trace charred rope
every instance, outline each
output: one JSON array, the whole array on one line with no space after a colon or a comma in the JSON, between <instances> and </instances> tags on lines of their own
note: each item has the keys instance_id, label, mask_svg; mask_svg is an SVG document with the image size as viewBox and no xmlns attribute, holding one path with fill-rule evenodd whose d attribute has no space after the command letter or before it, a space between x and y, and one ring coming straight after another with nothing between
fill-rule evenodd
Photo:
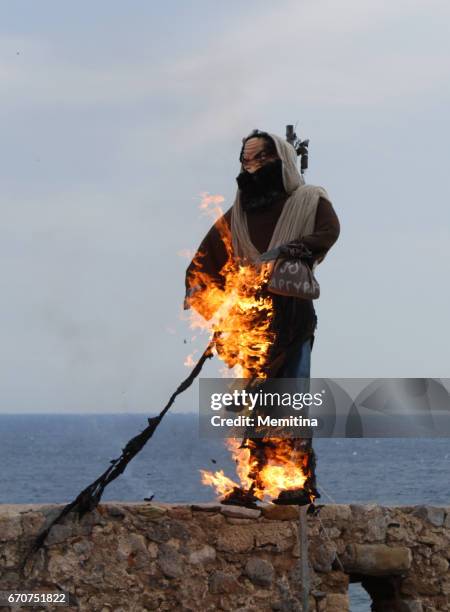
<instances>
[{"instance_id":1,"label":"charred rope","mask_svg":"<svg viewBox=\"0 0 450 612\"><path fill-rule=\"evenodd\" d=\"M176 397L188 388L199 374L206 360L212 357L212 351L215 341L214 337L208 345L189 375L177 388L162 411L157 416L149 418L147 427L140 433L128 441L120 457L111 461L111 465L102 475L89 485L70 503L66 505L60 513L36 539L31 552L36 552L42 546L53 526L60 523L62 519L72 511L77 513L79 517L96 508L107 485L123 473L127 465L142 449L154 433L159 424L174 402Z\"/></svg>"}]
</instances>

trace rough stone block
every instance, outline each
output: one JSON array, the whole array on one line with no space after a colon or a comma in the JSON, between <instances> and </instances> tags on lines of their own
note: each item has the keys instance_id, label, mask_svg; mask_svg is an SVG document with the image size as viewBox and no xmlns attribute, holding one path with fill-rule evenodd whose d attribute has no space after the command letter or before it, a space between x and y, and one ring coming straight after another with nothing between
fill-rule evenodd
<instances>
[{"instance_id":1,"label":"rough stone block","mask_svg":"<svg viewBox=\"0 0 450 612\"><path fill-rule=\"evenodd\" d=\"M340 522L340 521L344 522L352 520L352 514L350 506L341 504L326 504L321 507L319 511L319 515L323 521Z\"/></svg>"},{"instance_id":2,"label":"rough stone block","mask_svg":"<svg viewBox=\"0 0 450 612\"><path fill-rule=\"evenodd\" d=\"M119 536L117 550L117 556L119 560L126 561L129 567L133 567L137 569L144 568L150 563L151 559L147 544L145 537L140 534L134 533L130 533Z\"/></svg>"},{"instance_id":3,"label":"rough stone block","mask_svg":"<svg viewBox=\"0 0 450 612\"><path fill-rule=\"evenodd\" d=\"M429 596L438 595L441 591L441 585L439 580L428 575L416 575L414 576L409 576L404 579L401 584L401 592L408 596L412 599L418 596L416 594Z\"/></svg>"},{"instance_id":4,"label":"rough stone block","mask_svg":"<svg viewBox=\"0 0 450 612\"><path fill-rule=\"evenodd\" d=\"M246 519L257 519L261 515L261 511L257 509L247 508L242 506L228 505L223 505L221 509L222 514L228 517Z\"/></svg>"},{"instance_id":5,"label":"rough stone block","mask_svg":"<svg viewBox=\"0 0 450 612\"><path fill-rule=\"evenodd\" d=\"M241 526L226 525L220 529L217 539L217 549L221 551L235 553L241 553L250 551L254 546L254 532L245 525Z\"/></svg>"},{"instance_id":6,"label":"rough stone block","mask_svg":"<svg viewBox=\"0 0 450 612\"><path fill-rule=\"evenodd\" d=\"M410 549L403 547L392 547L382 544L354 544L347 547L343 560L345 569L353 573L360 573L364 575L375 576L398 574L403 573L410 569L412 561L412 555Z\"/></svg>"},{"instance_id":7,"label":"rough stone block","mask_svg":"<svg viewBox=\"0 0 450 612\"><path fill-rule=\"evenodd\" d=\"M151 521L143 527L148 538L153 541L159 543L163 543L168 541L171 537L170 530L170 521Z\"/></svg>"},{"instance_id":8,"label":"rough stone block","mask_svg":"<svg viewBox=\"0 0 450 612\"><path fill-rule=\"evenodd\" d=\"M284 552L292 548L295 541L295 535L289 523L285 522L276 523L274 522L269 522L265 523L260 523L255 532L255 545L269 551Z\"/></svg>"},{"instance_id":9,"label":"rough stone block","mask_svg":"<svg viewBox=\"0 0 450 612\"><path fill-rule=\"evenodd\" d=\"M202 548L198 550L192 552L189 557L189 562L192 564L202 564L212 562L216 559L216 550L212 547L207 545Z\"/></svg>"},{"instance_id":10,"label":"rough stone block","mask_svg":"<svg viewBox=\"0 0 450 612\"><path fill-rule=\"evenodd\" d=\"M135 510L135 514L140 516L145 519L150 521L155 520L161 519L163 517L167 514L167 509L166 507L149 504L145 505L136 506Z\"/></svg>"},{"instance_id":11,"label":"rough stone block","mask_svg":"<svg viewBox=\"0 0 450 612\"><path fill-rule=\"evenodd\" d=\"M20 558L18 546L15 542L6 542L1 545L0 554L0 572L3 568L8 569L14 568L18 565Z\"/></svg>"},{"instance_id":12,"label":"rough stone block","mask_svg":"<svg viewBox=\"0 0 450 612\"><path fill-rule=\"evenodd\" d=\"M386 537L387 525L387 517L382 514L378 514L370 518L367 527L365 534L365 540L369 542L377 542L384 541Z\"/></svg>"},{"instance_id":13,"label":"rough stone block","mask_svg":"<svg viewBox=\"0 0 450 612\"><path fill-rule=\"evenodd\" d=\"M45 541L46 546L51 546L65 541L74 535L74 526L71 524L55 524L51 529Z\"/></svg>"},{"instance_id":14,"label":"rough stone block","mask_svg":"<svg viewBox=\"0 0 450 612\"><path fill-rule=\"evenodd\" d=\"M242 590L242 587L237 580L236 577L228 573L221 571L217 571L210 575L209 582L209 589L211 593L217 594L232 593L236 593Z\"/></svg>"},{"instance_id":15,"label":"rough stone block","mask_svg":"<svg viewBox=\"0 0 450 612\"><path fill-rule=\"evenodd\" d=\"M78 557L73 550L70 549L63 552L55 549L51 552L48 564L48 573L51 581L58 583L63 583L69 579L78 575L79 575L80 562Z\"/></svg>"},{"instance_id":16,"label":"rough stone block","mask_svg":"<svg viewBox=\"0 0 450 612\"><path fill-rule=\"evenodd\" d=\"M188 506L174 506L167 509L167 513L169 517L181 520L188 520L191 518L192 514L191 508Z\"/></svg>"},{"instance_id":17,"label":"rough stone block","mask_svg":"<svg viewBox=\"0 0 450 612\"><path fill-rule=\"evenodd\" d=\"M125 517L125 512L123 508L121 508L118 504L114 504L110 503L108 504L102 505L103 509L105 510L108 515L114 518L120 519Z\"/></svg>"},{"instance_id":18,"label":"rough stone block","mask_svg":"<svg viewBox=\"0 0 450 612\"><path fill-rule=\"evenodd\" d=\"M269 561L256 557L251 557L247 562L245 566L245 573L253 583L259 586L267 587L271 585L274 578L274 570L273 566Z\"/></svg>"},{"instance_id":19,"label":"rough stone block","mask_svg":"<svg viewBox=\"0 0 450 612\"><path fill-rule=\"evenodd\" d=\"M348 595L344 594L328 594L326 598L326 606L325 608L326 612L347 612L349 609L349 599Z\"/></svg>"},{"instance_id":20,"label":"rough stone block","mask_svg":"<svg viewBox=\"0 0 450 612\"><path fill-rule=\"evenodd\" d=\"M440 535L429 532L419 536L417 538L417 542L433 547L438 547L440 546L442 542L442 538Z\"/></svg>"},{"instance_id":21,"label":"rough stone block","mask_svg":"<svg viewBox=\"0 0 450 612\"><path fill-rule=\"evenodd\" d=\"M43 527L45 522L45 518L43 514L39 512L26 512L21 515L22 520L22 524L23 534L27 536L35 537L40 531Z\"/></svg>"},{"instance_id":22,"label":"rough stone block","mask_svg":"<svg viewBox=\"0 0 450 612\"><path fill-rule=\"evenodd\" d=\"M443 525L445 517L445 512L444 508L425 505L419 506L414 510L413 514L418 517L422 519L426 520L434 526L439 527Z\"/></svg>"},{"instance_id":23,"label":"rough stone block","mask_svg":"<svg viewBox=\"0 0 450 612\"><path fill-rule=\"evenodd\" d=\"M254 523L253 519L244 518L240 518L226 517L226 521L228 524L237 525L246 525Z\"/></svg>"},{"instance_id":24,"label":"rough stone block","mask_svg":"<svg viewBox=\"0 0 450 612\"><path fill-rule=\"evenodd\" d=\"M347 593L349 584L349 575L342 571L334 570L330 572L322 574L320 584L320 590L324 591L328 593L339 593L343 594Z\"/></svg>"},{"instance_id":25,"label":"rough stone block","mask_svg":"<svg viewBox=\"0 0 450 612\"><path fill-rule=\"evenodd\" d=\"M21 522L19 514L15 515L8 514L0 516L0 541L10 541L15 540L20 537L22 533L22 529Z\"/></svg>"},{"instance_id":26,"label":"rough stone block","mask_svg":"<svg viewBox=\"0 0 450 612\"><path fill-rule=\"evenodd\" d=\"M171 538L175 538L183 541L187 541L190 537L191 533L190 527L190 523L188 521L184 521L176 519L172 519L171 521L168 521L169 530L169 534Z\"/></svg>"},{"instance_id":27,"label":"rough stone block","mask_svg":"<svg viewBox=\"0 0 450 612\"><path fill-rule=\"evenodd\" d=\"M214 502L210 503L206 503L192 504L191 507L192 510L198 512L220 512L222 507L223 506L219 503Z\"/></svg>"},{"instance_id":28,"label":"rough stone block","mask_svg":"<svg viewBox=\"0 0 450 612\"><path fill-rule=\"evenodd\" d=\"M183 561L181 556L175 548L169 544L161 544L157 560L157 564L165 576L169 578L179 578L183 573Z\"/></svg>"},{"instance_id":29,"label":"rough stone block","mask_svg":"<svg viewBox=\"0 0 450 612\"><path fill-rule=\"evenodd\" d=\"M15 571L7 571L9 570L4 571L0 570L0 590L14 590L19 585L21 580L21 576Z\"/></svg>"},{"instance_id":30,"label":"rough stone block","mask_svg":"<svg viewBox=\"0 0 450 612\"><path fill-rule=\"evenodd\" d=\"M263 516L267 519L270 520L285 521L283 520L295 521L299 519L299 511L297 506L281 505L273 504L270 504L263 506L262 511Z\"/></svg>"},{"instance_id":31,"label":"rough stone block","mask_svg":"<svg viewBox=\"0 0 450 612\"><path fill-rule=\"evenodd\" d=\"M326 542L321 542L315 545L310 546L310 550L309 554L312 567L318 572L322 572L323 573L331 571L333 562L336 558L336 547L328 541Z\"/></svg>"},{"instance_id":32,"label":"rough stone block","mask_svg":"<svg viewBox=\"0 0 450 612\"><path fill-rule=\"evenodd\" d=\"M434 555L431 560L431 564L435 569L437 574L447 574L447 573L449 569L449 564L448 560L438 555Z\"/></svg>"}]
</instances>

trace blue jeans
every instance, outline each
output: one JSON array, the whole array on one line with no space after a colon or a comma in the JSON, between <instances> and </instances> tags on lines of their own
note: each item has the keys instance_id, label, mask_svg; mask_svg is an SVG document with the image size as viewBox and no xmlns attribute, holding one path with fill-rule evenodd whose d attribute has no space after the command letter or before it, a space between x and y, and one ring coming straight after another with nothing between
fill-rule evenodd
<instances>
[{"instance_id":1,"label":"blue jeans","mask_svg":"<svg viewBox=\"0 0 450 612\"><path fill-rule=\"evenodd\" d=\"M310 393L310 380L311 358L312 344L313 338L308 338L293 355L289 355L283 368L281 373L281 377L297 379L295 385L296 392L301 393ZM297 438L297 442L304 445L305 449L311 447L311 435L307 438ZM309 409L305 406L302 411L302 416L309 416ZM315 484L315 476L313 482Z\"/></svg>"},{"instance_id":2,"label":"blue jeans","mask_svg":"<svg viewBox=\"0 0 450 612\"><path fill-rule=\"evenodd\" d=\"M309 380L310 375L311 361L312 339L308 338L301 346L297 353L294 355L289 357L282 370L282 377L287 378L308 378Z\"/></svg>"}]
</instances>

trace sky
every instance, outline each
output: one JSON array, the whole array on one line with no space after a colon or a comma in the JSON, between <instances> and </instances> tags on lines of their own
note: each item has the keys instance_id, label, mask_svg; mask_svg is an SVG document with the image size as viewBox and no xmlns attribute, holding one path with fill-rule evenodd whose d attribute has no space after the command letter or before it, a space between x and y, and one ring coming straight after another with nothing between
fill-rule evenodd
<instances>
[{"instance_id":1,"label":"sky","mask_svg":"<svg viewBox=\"0 0 450 612\"><path fill-rule=\"evenodd\" d=\"M255 127L283 135L286 123L297 123L299 136L311 139L307 182L325 187L341 222L341 237L317 270L322 295L315 306L319 319L312 359L312 377L448 377L450 232L449 207L450 5L442 0L392 0L389 4L368 0L264 1L213 3L206 0L153 2L135 0L62 3L55 0L0 2L0 264L2 340L0 344L0 412L157 412L188 370L183 364L188 353L203 350L207 337L191 341L192 333L183 317L184 275L188 260L179 253L196 248L212 222L199 212L200 193L223 194L227 209L234 199L241 139ZM175 412L197 410L195 388L178 399ZM205 366L204 376L218 376L220 365L216 359Z\"/></svg>"}]
</instances>

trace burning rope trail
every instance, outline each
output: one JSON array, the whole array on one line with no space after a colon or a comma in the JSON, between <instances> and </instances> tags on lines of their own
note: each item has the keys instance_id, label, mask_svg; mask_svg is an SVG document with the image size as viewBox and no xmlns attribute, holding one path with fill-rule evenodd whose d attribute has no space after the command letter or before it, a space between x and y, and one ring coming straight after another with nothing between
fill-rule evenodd
<instances>
[{"instance_id":1,"label":"burning rope trail","mask_svg":"<svg viewBox=\"0 0 450 612\"><path fill-rule=\"evenodd\" d=\"M177 388L162 411L157 416L149 418L147 427L140 433L128 441L120 457L111 461L111 465L93 482L84 489L73 501L66 505L60 513L39 535L35 541L31 552L35 552L42 546L53 526L58 523L71 512L76 512L80 517L96 508L100 501L106 486L122 474L129 463L142 449L154 433L163 418L173 404L177 396L188 388L199 374L206 360L213 357L214 337L208 344L202 355L189 375Z\"/></svg>"}]
</instances>

